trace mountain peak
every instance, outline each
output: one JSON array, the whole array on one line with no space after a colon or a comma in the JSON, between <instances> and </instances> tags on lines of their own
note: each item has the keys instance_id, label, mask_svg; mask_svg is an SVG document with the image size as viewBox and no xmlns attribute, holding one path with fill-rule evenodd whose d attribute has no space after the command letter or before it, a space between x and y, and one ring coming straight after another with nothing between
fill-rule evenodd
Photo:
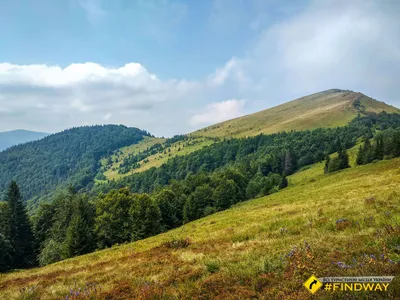
<instances>
[{"instance_id":1,"label":"mountain peak","mask_svg":"<svg viewBox=\"0 0 400 300\"><path fill-rule=\"evenodd\" d=\"M305 96L279 105L265 110L210 126L192 133L193 136L228 137L239 137L250 136L262 133L275 133L280 131L313 129L321 127L335 127L345 125L359 114L370 112L378 113L384 111L391 113L400 113L399 109L369 97L359 92L355 92L350 90L344 90L335 88Z\"/></svg>"}]
</instances>

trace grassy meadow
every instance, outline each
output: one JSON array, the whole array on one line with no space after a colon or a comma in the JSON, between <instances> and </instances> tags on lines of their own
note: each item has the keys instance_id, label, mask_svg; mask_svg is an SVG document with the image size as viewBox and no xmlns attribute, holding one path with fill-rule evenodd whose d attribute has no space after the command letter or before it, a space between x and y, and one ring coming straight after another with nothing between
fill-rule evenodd
<instances>
[{"instance_id":1,"label":"grassy meadow","mask_svg":"<svg viewBox=\"0 0 400 300\"><path fill-rule=\"evenodd\" d=\"M400 294L400 277L392 282L387 293L334 294L320 290L313 296L301 285L312 273L318 277L337 276L400 275L400 264L395 262L400 260L400 158L355 167L327 175L323 174L323 163L308 167L289 177L289 187L275 194L241 203L228 210L194 221L172 231L137 242L118 246L36 269L0 274L0 299L312 299L349 299L353 297L368 299L382 298L397 299ZM356 148L350 151L353 161Z\"/></svg>"}]
</instances>

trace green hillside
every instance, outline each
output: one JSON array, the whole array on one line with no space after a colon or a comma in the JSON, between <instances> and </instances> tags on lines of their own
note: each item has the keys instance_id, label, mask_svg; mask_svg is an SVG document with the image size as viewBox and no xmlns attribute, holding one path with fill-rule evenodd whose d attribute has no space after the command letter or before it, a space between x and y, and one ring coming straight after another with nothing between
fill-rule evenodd
<instances>
[{"instance_id":1,"label":"green hillside","mask_svg":"<svg viewBox=\"0 0 400 300\"><path fill-rule=\"evenodd\" d=\"M255 135L262 133L273 133L282 131L311 129L323 127L330 127L343 126L356 117L358 113L373 112L377 113L384 111L391 113L400 112L397 108L378 101L356 92L333 89L306 96L250 115L249 115L219 123L192 133L193 136L224 137L241 137Z\"/></svg>"},{"instance_id":2,"label":"green hillside","mask_svg":"<svg viewBox=\"0 0 400 300\"><path fill-rule=\"evenodd\" d=\"M230 209L190 223L166 233L140 241L68 260L41 268L0 275L0 293L4 299L63 299L72 292L84 291L88 293L87 299L226 299L246 299L250 298L271 299L315 299L301 284L312 274L319 276L338 276L399 275L400 265L393 262L400 259L399 246L400 199L399 180L400 158L362 166L358 166L329 175L323 175L323 163L318 163L289 177L290 187L278 193L239 204ZM397 277L386 293L375 293L374 298L396 299L400 292L400 281ZM334 297L329 292L319 291L317 296L327 299ZM372 295L358 293L358 298Z\"/></svg>"},{"instance_id":3,"label":"green hillside","mask_svg":"<svg viewBox=\"0 0 400 300\"><path fill-rule=\"evenodd\" d=\"M90 126L74 128L48 136L41 140L12 147L0 153L0 199L2 199L7 186L11 180L16 180L19 184L25 199L31 199L53 191L58 187L71 183L78 189L86 187L92 183L100 167L99 163L100 159L115 150L125 146L137 143L150 134L135 128L129 128L124 126L110 125Z\"/></svg>"},{"instance_id":4,"label":"green hillside","mask_svg":"<svg viewBox=\"0 0 400 300\"><path fill-rule=\"evenodd\" d=\"M215 142L215 139L199 137L191 137L184 141L178 141L166 146L167 139L163 138L145 137L144 140L136 144L125 147L115 151L115 153L102 159L101 163L102 165L102 171L105 177L104 179L111 180L117 180L133 174L148 170L153 167L158 167L167 162L171 158L186 155L202 148L210 145ZM139 166L135 168L132 166L128 167L129 171L127 172L121 172L121 164L123 164L125 160L131 156L136 155L157 144L159 144L165 150L160 150L153 154L150 153L138 161Z\"/></svg>"}]
</instances>

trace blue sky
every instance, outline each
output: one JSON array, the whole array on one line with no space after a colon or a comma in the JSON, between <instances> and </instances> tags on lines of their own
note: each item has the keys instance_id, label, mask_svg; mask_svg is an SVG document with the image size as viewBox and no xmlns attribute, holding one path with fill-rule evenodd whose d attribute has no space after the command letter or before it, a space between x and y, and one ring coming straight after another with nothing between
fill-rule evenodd
<instances>
[{"instance_id":1,"label":"blue sky","mask_svg":"<svg viewBox=\"0 0 400 300\"><path fill-rule=\"evenodd\" d=\"M0 131L21 128L51 132L74 126L104 123L119 123L146 129L157 135L170 135L187 132L227 119L273 106L300 96L330 88L353 89L394 105L400 105L398 79L400 75L400 6L397 0L374 1L370 0L283 1L273 0L48 0L0 0L0 127Z\"/></svg>"},{"instance_id":2,"label":"blue sky","mask_svg":"<svg viewBox=\"0 0 400 300\"><path fill-rule=\"evenodd\" d=\"M302 1L297 1L286 10L286 6L280 6L278 1L267 1L227 0L223 1L203 0L198 1L194 0L103 0L28 0L6 1L2 0L0 6L1 15L0 27L8 29L1 33L3 42L1 56L4 61L20 64L44 64L66 66L72 63L94 62L109 66L119 66L132 61L139 62L162 78L182 78L195 79L201 76L207 76L217 65L222 65L232 57L245 55L248 45L253 42L262 26L266 26L292 13L297 7L301 7Z\"/></svg>"}]
</instances>

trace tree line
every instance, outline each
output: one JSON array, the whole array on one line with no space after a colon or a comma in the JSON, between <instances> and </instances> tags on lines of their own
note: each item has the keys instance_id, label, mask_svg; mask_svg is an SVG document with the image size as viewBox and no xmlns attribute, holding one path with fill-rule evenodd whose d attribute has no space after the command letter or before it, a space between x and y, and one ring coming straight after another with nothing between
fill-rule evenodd
<instances>
[{"instance_id":1,"label":"tree line","mask_svg":"<svg viewBox=\"0 0 400 300\"><path fill-rule=\"evenodd\" d=\"M396 157L400 157L400 130L389 129L378 133L374 138L372 143L368 136L364 138L364 144L359 148L356 160L356 163L359 165L367 164L372 162L381 160L386 159L390 159Z\"/></svg>"}]
</instances>

